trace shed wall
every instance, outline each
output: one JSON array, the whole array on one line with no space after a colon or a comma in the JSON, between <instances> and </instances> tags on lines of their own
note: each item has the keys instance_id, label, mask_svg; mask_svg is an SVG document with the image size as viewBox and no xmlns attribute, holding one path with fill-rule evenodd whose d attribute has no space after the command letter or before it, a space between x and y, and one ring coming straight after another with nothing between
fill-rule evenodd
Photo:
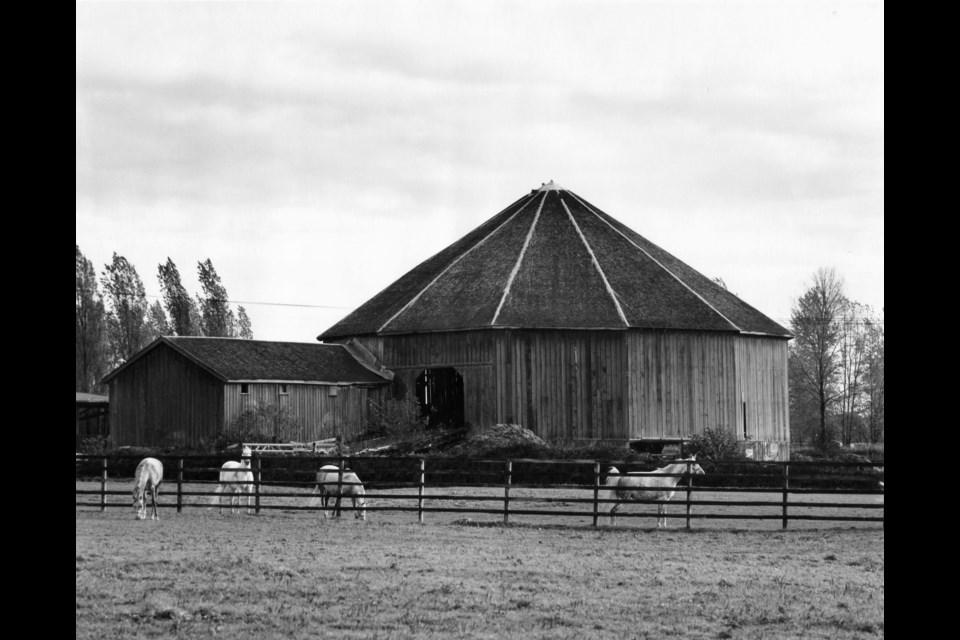
<instances>
[{"instance_id":1,"label":"shed wall","mask_svg":"<svg viewBox=\"0 0 960 640\"><path fill-rule=\"evenodd\" d=\"M224 400L226 425L230 425L245 410L255 408L259 405L273 405L287 409L300 419L300 427L297 432L282 434L285 440L307 442L339 436L349 440L360 435L366 428L368 412L368 388L334 385L300 384L286 383L287 393L281 393L281 383L267 383L248 383L248 394L241 393L241 384L229 384L225 386Z\"/></svg>"},{"instance_id":2,"label":"shed wall","mask_svg":"<svg viewBox=\"0 0 960 640\"><path fill-rule=\"evenodd\" d=\"M133 362L109 382L110 408L110 422L114 444L118 446L159 446L166 447L191 445L212 437L223 422L223 391L221 382L169 347L160 345Z\"/></svg>"}]
</instances>

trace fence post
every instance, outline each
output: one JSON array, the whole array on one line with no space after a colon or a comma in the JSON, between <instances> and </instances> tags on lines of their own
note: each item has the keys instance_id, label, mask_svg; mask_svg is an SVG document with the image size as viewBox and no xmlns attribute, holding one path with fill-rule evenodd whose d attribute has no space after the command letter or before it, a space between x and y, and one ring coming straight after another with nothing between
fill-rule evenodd
<instances>
[{"instance_id":1,"label":"fence post","mask_svg":"<svg viewBox=\"0 0 960 640\"><path fill-rule=\"evenodd\" d=\"M687 483L686 498L686 529L690 531L691 525L691 496L694 477L691 471L691 464L688 460L686 464L686 473L688 481Z\"/></svg>"},{"instance_id":2,"label":"fence post","mask_svg":"<svg viewBox=\"0 0 960 640\"><path fill-rule=\"evenodd\" d=\"M261 471L261 459L259 455L254 457L255 465L254 483L255 503L255 514L259 516L260 510L260 493Z\"/></svg>"},{"instance_id":3,"label":"fence post","mask_svg":"<svg viewBox=\"0 0 960 640\"><path fill-rule=\"evenodd\" d=\"M782 510L782 528L787 530L788 521L788 517L787 513L788 507L789 471L789 462L783 462Z\"/></svg>"},{"instance_id":4,"label":"fence post","mask_svg":"<svg viewBox=\"0 0 960 640\"><path fill-rule=\"evenodd\" d=\"M182 494L183 472L183 459L181 456L178 460L177 492L177 512L180 513L182 512Z\"/></svg>"},{"instance_id":5,"label":"fence post","mask_svg":"<svg viewBox=\"0 0 960 640\"><path fill-rule=\"evenodd\" d=\"M598 501L599 497L600 475L600 462L596 461L594 465L594 490L593 513L593 526L598 527L598 521L599 505Z\"/></svg>"},{"instance_id":6,"label":"fence post","mask_svg":"<svg viewBox=\"0 0 960 640\"><path fill-rule=\"evenodd\" d=\"M425 479L425 460L421 458L419 461L419 467L418 498L418 520L421 524L424 522L423 507L423 502Z\"/></svg>"},{"instance_id":7,"label":"fence post","mask_svg":"<svg viewBox=\"0 0 960 640\"><path fill-rule=\"evenodd\" d=\"M345 467L345 461L341 454L339 458L338 467L338 472L337 493L334 508L334 513L336 517L341 517L341 503L343 483L343 475ZM339 446L339 435L338 438L338 451L342 451Z\"/></svg>"},{"instance_id":8,"label":"fence post","mask_svg":"<svg viewBox=\"0 0 960 640\"><path fill-rule=\"evenodd\" d=\"M108 458L105 454L103 458L101 482L100 503L100 510L105 512L106 498L106 485L108 470L107 472L108 462Z\"/></svg>"},{"instance_id":9,"label":"fence post","mask_svg":"<svg viewBox=\"0 0 960 640\"><path fill-rule=\"evenodd\" d=\"M504 524L509 524L509 499L512 471L512 460L507 460L506 464L505 475L504 502Z\"/></svg>"}]
</instances>

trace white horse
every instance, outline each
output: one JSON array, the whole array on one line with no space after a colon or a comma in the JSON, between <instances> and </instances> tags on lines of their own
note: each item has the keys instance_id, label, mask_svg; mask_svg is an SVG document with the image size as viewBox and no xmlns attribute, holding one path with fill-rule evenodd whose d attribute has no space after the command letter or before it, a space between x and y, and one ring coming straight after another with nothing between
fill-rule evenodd
<instances>
[{"instance_id":1,"label":"white horse","mask_svg":"<svg viewBox=\"0 0 960 640\"><path fill-rule=\"evenodd\" d=\"M343 470L341 479L339 466L333 465L323 465L317 473L317 488L320 493L325 518L330 518L327 509L330 498L335 498L334 515L339 518L341 514L341 499L345 496L351 497L355 512L355 518L366 520L366 510L365 490L358 476L353 471Z\"/></svg>"},{"instance_id":2,"label":"white horse","mask_svg":"<svg viewBox=\"0 0 960 640\"><path fill-rule=\"evenodd\" d=\"M141 520L146 519L146 496L149 492L152 502L152 519L159 520L156 499L163 476L163 465L158 459L148 457L142 460L138 465L135 472L135 483L133 491L133 505L136 511L136 519Z\"/></svg>"},{"instance_id":3,"label":"white horse","mask_svg":"<svg viewBox=\"0 0 960 640\"><path fill-rule=\"evenodd\" d=\"M232 512L239 513L241 498L245 496L246 512L250 514L250 502L253 489L253 474L250 470L252 450L248 446L244 446L242 452L242 458L241 462L229 461L224 463L219 474L219 480L220 484L215 493L229 493L229 503ZM222 515L223 499L222 494L219 501L220 512ZM236 498L236 508L234 508L234 498Z\"/></svg>"},{"instance_id":4,"label":"white horse","mask_svg":"<svg viewBox=\"0 0 960 640\"><path fill-rule=\"evenodd\" d=\"M626 500L658 500L669 501L675 493L676 486L685 475L701 475L705 473L695 460L695 455L689 458L677 460L667 466L648 472L634 472L621 475L615 467L608 468L606 485L611 487L610 497L618 501L610 508L610 525L616 524L616 514ZM658 527L666 527L665 504L661 501L658 505Z\"/></svg>"}]
</instances>

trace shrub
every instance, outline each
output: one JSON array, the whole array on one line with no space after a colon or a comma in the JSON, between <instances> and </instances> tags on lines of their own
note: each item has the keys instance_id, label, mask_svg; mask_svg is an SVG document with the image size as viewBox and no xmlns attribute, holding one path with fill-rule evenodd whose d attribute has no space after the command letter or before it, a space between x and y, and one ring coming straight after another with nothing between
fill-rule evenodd
<instances>
[{"instance_id":1,"label":"shrub","mask_svg":"<svg viewBox=\"0 0 960 640\"><path fill-rule=\"evenodd\" d=\"M720 428L707 428L703 433L692 436L686 447L689 452L701 459L717 461L722 460L738 460L744 458L740 443L734 433Z\"/></svg>"},{"instance_id":2,"label":"shrub","mask_svg":"<svg viewBox=\"0 0 960 640\"><path fill-rule=\"evenodd\" d=\"M422 414L419 401L406 395L401 398L387 399L383 404L370 399L369 406L370 410L369 429L373 436L390 438L396 441L398 452L403 453L414 450L428 427L429 416Z\"/></svg>"},{"instance_id":3,"label":"shrub","mask_svg":"<svg viewBox=\"0 0 960 640\"><path fill-rule=\"evenodd\" d=\"M113 450L112 438L108 435L96 435L88 437L82 439L78 449L78 453L92 455L104 455Z\"/></svg>"},{"instance_id":4,"label":"shrub","mask_svg":"<svg viewBox=\"0 0 960 640\"><path fill-rule=\"evenodd\" d=\"M301 423L299 417L286 407L280 407L274 404L262 404L253 408L244 410L231 422L226 432L217 432L210 444L215 450L222 450L233 444L245 442L254 442L277 443L290 441L290 437L301 432Z\"/></svg>"}]
</instances>

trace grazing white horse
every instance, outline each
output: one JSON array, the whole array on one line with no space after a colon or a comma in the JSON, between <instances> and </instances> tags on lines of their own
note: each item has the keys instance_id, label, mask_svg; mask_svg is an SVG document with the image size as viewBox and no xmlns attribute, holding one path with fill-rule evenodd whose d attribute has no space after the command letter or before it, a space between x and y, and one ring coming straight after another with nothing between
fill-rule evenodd
<instances>
[{"instance_id":1,"label":"grazing white horse","mask_svg":"<svg viewBox=\"0 0 960 640\"><path fill-rule=\"evenodd\" d=\"M675 488L684 475L701 475L705 473L695 460L695 455L687 459L677 460L667 466L648 472L634 472L621 475L615 467L608 468L606 485L611 487L611 498L618 500L610 509L610 525L616 524L616 514L626 500L658 500L669 501L675 493ZM658 527L666 527L665 504L661 502L658 506Z\"/></svg>"},{"instance_id":2,"label":"grazing white horse","mask_svg":"<svg viewBox=\"0 0 960 640\"><path fill-rule=\"evenodd\" d=\"M162 483L163 471L163 465L158 459L148 457L142 460L138 465L135 472L135 483L133 491L133 505L136 511L136 519L141 520L146 519L146 496L149 492L152 502L152 519L159 520L156 500L160 484Z\"/></svg>"},{"instance_id":3,"label":"grazing white horse","mask_svg":"<svg viewBox=\"0 0 960 640\"><path fill-rule=\"evenodd\" d=\"M232 512L239 513L241 498L245 496L246 512L250 514L250 502L253 489L253 474L250 470L252 451L249 446L244 446L242 452L242 458L240 462L230 461L224 463L219 474L219 484L216 493L229 493L229 503ZM222 494L219 501L220 512L222 515L223 499ZM236 498L236 506L234 509L234 498Z\"/></svg>"},{"instance_id":4,"label":"grazing white horse","mask_svg":"<svg viewBox=\"0 0 960 640\"><path fill-rule=\"evenodd\" d=\"M317 473L317 489L320 493L325 519L330 517L327 511L330 499L335 498L334 514L339 518L341 514L341 498L345 496L350 497L355 508L355 518L366 520L366 510L365 490L358 476L352 471L344 470L342 474L342 480L338 483L340 475L340 468L335 465L323 465Z\"/></svg>"}]
</instances>

